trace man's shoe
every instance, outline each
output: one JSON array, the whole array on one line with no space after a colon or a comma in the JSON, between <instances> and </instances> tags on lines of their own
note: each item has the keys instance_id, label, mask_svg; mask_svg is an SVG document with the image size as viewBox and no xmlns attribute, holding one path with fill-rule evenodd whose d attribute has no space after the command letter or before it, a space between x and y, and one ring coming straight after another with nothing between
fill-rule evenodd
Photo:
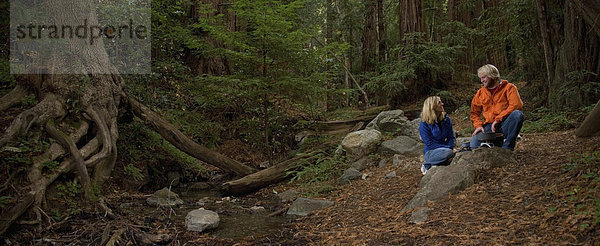
<instances>
[{"instance_id":1,"label":"man's shoe","mask_svg":"<svg viewBox=\"0 0 600 246\"><path fill-rule=\"evenodd\" d=\"M424 176L426 174L428 170L426 169L424 165L421 166L421 171Z\"/></svg>"}]
</instances>

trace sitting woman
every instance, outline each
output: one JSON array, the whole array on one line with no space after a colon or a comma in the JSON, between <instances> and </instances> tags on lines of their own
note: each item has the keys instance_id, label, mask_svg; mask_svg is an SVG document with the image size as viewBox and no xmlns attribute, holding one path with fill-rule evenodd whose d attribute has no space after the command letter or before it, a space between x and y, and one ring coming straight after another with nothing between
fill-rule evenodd
<instances>
[{"instance_id":1,"label":"sitting woman","mask_svg":"<svg viewBox=\"0 0 600 246\"><path fill-rule=\"evenodd\" d=\"M426 99L423 106L420 125L419 128L420 135L425 145L424 152L425 163L422 164L421 170L424 175L434 165L444 164L454 156L455 137L451 120L445 112L440 98L436 96L431 96Z\"/></svg>"}]
</instances>

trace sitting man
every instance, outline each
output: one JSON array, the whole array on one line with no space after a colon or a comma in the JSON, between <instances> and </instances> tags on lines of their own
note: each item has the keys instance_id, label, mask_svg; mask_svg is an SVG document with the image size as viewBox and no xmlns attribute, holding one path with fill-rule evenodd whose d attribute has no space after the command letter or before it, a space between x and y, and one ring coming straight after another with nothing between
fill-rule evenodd
<instances>
[{"instance_id":1,"label":"sitting man","mask_svg":"<svg viewBox=\"0 0 600 246\"><path fill-rule=\"evenodd\" d=\"M481 143L477 138L478 134L497 132L502 132L504 139L502 148L513 150L515 146L517 137L521 129L523 122L523 114L521 111L523 104L517 89L515 85L505 80L501 80L498 69L491 64L487 64L478 69L478 73L482 86L477 92L472 100L470 118L475 128L470 144L471 150L480 147ZM481 119L482 112L485 122Z\"/></svg>"}]
</instances>

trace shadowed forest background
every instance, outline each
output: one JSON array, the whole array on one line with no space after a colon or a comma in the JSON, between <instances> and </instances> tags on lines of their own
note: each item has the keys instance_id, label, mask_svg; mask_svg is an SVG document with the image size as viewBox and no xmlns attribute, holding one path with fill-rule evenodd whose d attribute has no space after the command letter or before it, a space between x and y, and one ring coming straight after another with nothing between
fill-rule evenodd
<instances>
[{"instance_id":1,"label":"shadowed forest background","mask_svg":"<svg viewBox=\"0 0 600 246\"><path fill-rule=\"evenodd\" d=\"M185 182L206 181L221 183L241 177L300 153L322 149L314 161L291 173L295 184L308 184L307 193L317 196L335 189L322 181L339 176L345 162L332 156L337 143L326 135L300 147L296 138L302 130L319 128L319 122L352 119L388 109L399 109L417 115L424 99L432 94L440 96L447 112L457 117L468 116L471 99L480 86L476 71L483 64L494 64L500 71L501 78L517 85L524 103L525 122L522 133L540 133L578 128L600 98L600 2L593 0L400 0L152 0L152 73L143 75L113 74L106 76L88 75L59 77L64 84L53 84L43 74L15 75L10 74L9 2L0 2L0 96L0 125L3 134L0 143L0 205L3 216L19 206L24 206L19 219L46 226L77 216L85 217L105 210L108 193L138 192L147 193L169 186L168 172L178 170ZM120 0L99 1L98 19L135 12L135 8L116 8ZM95 163L86 182L75 164L77 156L68 146L83 150L88 143L96 147L80 163ZM10 222L2 227L3 239L34 229L26 223L12 225L18 218L11 218ZM62 109L51 115L40 114L30 120L26 116L43 110L51 93ZM597 232L600 221L600 197L590 197L590 215ZM112 91L91 96L84 93L92 85ZM52 129L58 129L62 136L77 136L71 145ZM474 128L466 122L459 131L470 134ZM36 181L45 184L43 191L35 191ZM597 164L593 170L595 184L599 183ZM47 219L40 219L40 210L45 211ZM78 82L75 90L65 85ZM32 168L38 171L32 180ZM103 66L105 60L93 64ZM96 137L106 142L94 142Z\"/></svg>"}]
</instances>

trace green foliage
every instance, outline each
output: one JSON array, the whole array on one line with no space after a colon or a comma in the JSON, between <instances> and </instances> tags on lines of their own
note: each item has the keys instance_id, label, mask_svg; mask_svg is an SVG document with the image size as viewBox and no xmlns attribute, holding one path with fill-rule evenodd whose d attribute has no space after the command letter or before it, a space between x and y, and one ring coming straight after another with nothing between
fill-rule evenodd
<instances>
[{"instance_id":1,"label":"green foliage","mask_svg":"<svg viewBox=\"0 0 600 246\"><path fill-rule=\"evenodd\" d=\"M538 132L547 132L567 129L571 128L575 126L574 122L571 120L567 112L553 112L547 108L542 107L536 109L533 111L525 111L525 120L521 132L525 133Z\"/></svg>"},{"instance_id":2,"label":"green foliage","mask_svg":"<svg viewBox=\"0 0 600 246\"><path fill-rule=\"evenodd\" d=\"M36 98L33 96L25 96L21 101L22 104L28 107L29 107L33 106L38 103Z\"/></svg>"},{"instance_id":3,"label":"green foliage","mask_svg":"<svg viewBox=\"0 0 600 246\"><path fill-rule=\"evenodd\" d=\"M44 162L41 165L43 169L46 169L52 172L58 169L60 163L57 161L52 161L48 160Z\"/></svg>"},{"instance_id":4,"label":"green foliage","mask_svg":"<svg viewBox=\"0 0 600 246\"><path fill-rule=\"evenodd\" d=\"M387 98L406 92L407 89L416 89L407 87L408 82L414 80L428 78L428 83L417 85L423 91L431 91L437 87L435 82L439 81L451 74L455 71L454 64L456 59L464 47L458 45L452 46L445 43L432 42L424 41L424 33L412 33L405 36L403 45L398 45L390 49L390 56L399 58L383 65L379 72L367 75L371 78L369 82L365 84L365 89L370 93Z\"/></svg>"},{"instance_id":5,"label":"green foliage","mask_svg":"<svg viewBox=\"0 0 600 246\"><path fill-rule=\"evenodd\" d=\"M139 181L143 180L144 178L143 174L142 174L140 169L136 167L132 164L131 163L129 164L124 166L124 171L125 175L132 177L134 180Z\"/></svg>"},{"instance_id":6,"label":"green foliage","mask_svg":"<svg viewBox=\"0 0 600 246\"><path fill-rule=\"evenodd\" d=\"M345 165L343 159L332 157L334 155L319 151L307 154L313 158L308 159L314 161L306 161L300 170L289 171L288 175L294 175L290 182L295 182L299 185L304 186L308 188L308 193L314 195L318 195L329 192L333 189L331 185L324 183L334 177L340 176Z\"/></svg>"},{"instance_id":7,"label":"green foliage","mask_svg":"<svg viewBox=\"0 0 600 246\"><path fill-rule=\"evenodd\" d=\"M56 186L58 199L61 199L67 205L66 210L67 214L69 215L73 214L77 214L81 212L80 206L81 206L79 198L83 191L81 185L70 181L65 184L59 184ZM58 216L61 217L63 216Z\"/></svg>"},{"instance_id":8,"label":"green foliage","mask_svg":"<svg viewBox=\"0 0 600 246\"><path fill-rule=\"evenodd\" d=\"M16 82L14 77L10 72L10 65L9 61L8 56L0 56L0 95L4 95L4 92L10 90L15 86L15 82ZM8 48L6 47L0 46L0 47L4 48Z\"/></svg>"},{"instance_id":9,"label":"green foliage","mask_svg":"<svg viewBox=\"0 0 600 246\"><path fill-rule=\"evenodd\" d=\"M0 208L4 209L4 207L10 203L13 199L13 197L9 196L0 196Z\"/></svg>"},{"instance_id":10,"label":"green foliage","mask_svg":"<svg viewBox=\"0 0 600 246\"><path fill-rule=\"evenodd\" d=\"M578 70L570 72L566 76L566 81L562 84L557 93L561 99L561 100L566 102L566 106L573 109L573 106L584 105L588 105L597 102L597 99L600 98L600 79L597 74L586 70Z\"/></svg>"}]
</instances>

